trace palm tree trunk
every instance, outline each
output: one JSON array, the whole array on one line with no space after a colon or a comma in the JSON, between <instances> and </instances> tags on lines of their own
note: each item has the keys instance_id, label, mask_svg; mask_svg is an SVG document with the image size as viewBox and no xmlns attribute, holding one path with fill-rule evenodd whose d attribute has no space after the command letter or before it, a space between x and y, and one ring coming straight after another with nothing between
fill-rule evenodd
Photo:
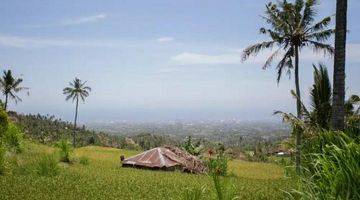
<instances>
[{"instance_id":1,"label":"palm tree trunk","mask_svg":"<svg viewBox=\"0 0 360 200\"><path fill-rule=\"evenodd\" d=\"M75 149L76 145L76 130L77 122L78 108L78 100L79 100L77 96L76 101L76 109L74 123L73 138L73 146Z\"/></svg>"},{"instance_id":2,"label":"palm tree trunk","mask_svg":"<svg viewBox=\"0 0 360 200\"><path fill-rule=\"evenodd\" d=\"M300 120L302 118L301 109L301 96L300 92L299 75L299 53L298 46L295 46L295 81L296 93L297 97L298 97L296 101L297 109L297 116ZM296 170L298 174L300 173L301 157L301 129L300 131L299 127L294 127L294 129L296 136Z\"/></svg>"},{"instance_id":3,"label":"palm tree trunk","mask_svg":"<svg viewBox=\"0 0 360 200\"><path fill-rule=\"evenodd\" d=\"M332 128L335 130L344 130L344 110L345 88L345 66L346 46L347 12L347 0L337 0L336 11L336 19L335 42L335 48L334 63L333 86L332 124Z\"/></svg>"},{"instance_id":4,"label":"palm tree trunk","mask_svg":"<svg viewBox=\"0 0 360 200\"><path fill-rule=\"evenodd\" d=\"M4 107L5 111L7 111L8 97L8 93L6 93L5 96L5 103Z\"/></svg>"}]
</instances>

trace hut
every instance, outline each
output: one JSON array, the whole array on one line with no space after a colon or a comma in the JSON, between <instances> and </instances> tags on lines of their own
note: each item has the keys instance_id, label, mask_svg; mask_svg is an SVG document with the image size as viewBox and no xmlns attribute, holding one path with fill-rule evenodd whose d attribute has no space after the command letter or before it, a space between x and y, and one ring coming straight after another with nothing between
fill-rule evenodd
<instances>
[{"instance_id":1,"label":"hut","mask_svg":"<svg viewBox=\"0 0 360 200\"><path fill-rule=\"evenodd\" d=\"M166 147L159 147L151 149L134 156L127 158L122 161L122 167L132 167L139 168L156 169L161 170L172 171L177 169L185 172L196 173L204 173L206 169L202 161L196 157L176 147L164 146Z\"/></svg>"}]
</instances>

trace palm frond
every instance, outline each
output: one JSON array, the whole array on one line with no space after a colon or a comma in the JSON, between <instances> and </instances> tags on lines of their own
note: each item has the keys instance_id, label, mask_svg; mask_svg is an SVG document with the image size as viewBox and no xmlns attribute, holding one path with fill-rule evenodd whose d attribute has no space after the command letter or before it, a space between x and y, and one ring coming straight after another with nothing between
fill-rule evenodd
<instances>
[{"instance_id":1,"label":"palm frond","mask_svg":"<svg viewBox=\"0 0 360 200\"><path fill-rule=\"evenodd\" d=\"M308 111L306 107L299 97L295 92L294 90L291 90L291 94L294 98L300 102L301 106L301 111L304 116L309 119L311 119L311 115L309 111Z\"/></svg>"},{"instance_id":2,"label":"palm frond","mask_svg":"<svg viewBox=\"0 0 360 200\"><path fill-rule=\"evenodd\" d=\"M73 98L73 96L72 95L68 95L67 97L66 95L66 101L67 101Z\"/></svg>"},{"instance_id":3,"label":"palm frond","mask_svg":"<svg viewBox=\"0 0 360 200\"><path fill-rule=\"evenodd\" d=\"M281 111L274 111L273 115L280 115L282 118L283 122L289 123L294 127L306 127L306 126L305 122L300 119L293 114L292 113L288 113Z\"/></svg>"},{"instance_id":4,"label":"palm frond","mask_svg":"<svg viewBox=\"0 0 360 200\"><path fill-rule=\"evenodd\" d=\"M318 52L323 51L324 56L327 55L328 55L332 56L334 53L335 49L330 45L318 42L312 40L308 40L306 41L307 45L313 46L312 47L314 52Z\"/></svg>"},{"instance_id":5,"label":"palm frond","mask_svg":"<svg viewBox=\"0 0 360 200\"><path fill-rule=\"evenodd\" d=\"M275 58L277 57L281 50L281 48L278 49L270 55L263 66L263 69L267 69L272 63Z\"/></svg>"},{"instance_id":6,"label":"palm frond","mask_svg":"<svg viewBox=\"0 0 360 200\"><path fill-rule=\"evenodd\" d=\"M322 128L329 128L329 123L331 115L331 85L326 67L322 64L320 63L318 68L314 65L313 64L314 72L314 83L311 90L310 89L311 104L313 112L312 111L313 117L313 121L317 124Z\"/></svg>"},{"instance_id":7,"label":"palm frond","mask_svg":"<svg viewBox=\"0 0 360 200\"><path fill-rule=\"evenodd\" d=\"M9 95L9 97L14 100L15 104L17 104L17 103L22 101L22 99L18 96L15 94L11 92L7 94Z\"/></svg>"},{"instance_id":8,"label":"palm frond","mask_svg":"<svg viewBox=\"0 0 360 200\"><path fill-rule=\"evenodd\" d=\"M301 24L302 27L306 27L313 21L316 14L314 7L318 3L317 0L307 0L305 4L304 10L303 12L303 16L300 24Z\"/></svg>"},{"instance_id":9,"label":"palm frond","mask_svg":"<svg viewBox=\"0 0 360 200\"><path fill-rule=\"evenodd\" d=\"M353 104L360 104L360 97L357 95L352 95L350 96L348 101L352 103Z\"/></svg>"},{"instance_id":10,"label":"palm frond","mask_svg":"<svg viewBox=\"0 0 360 200\"><path fill-rule=\"evenodd\" d=\"M316 32L306 35L306 39L309 40L314 40L314 39L319 42L323 42L328 40L335 32L335 30L333 29L326 29L328 30L324 30L322 31Z\"/></svg>"},{"instance_id":11,"label":"palm frond","mask_svg":"<svg viewBox=\"0 0 360 200\"><path fill-rule=\"evenodd\" d=\"M276 68L278 70L277 75L277 82L279 83L282 76L283 72L287 67L287 69L291 69L293 68L293 64L292 59L293 53L294 53L292 48L290 48L284 55L283 57L278 64Z\"/></svg>"},{"instance_id":12,"label":"palm frond","mask_svg":"<svg viewBox=\"0 0 360 200\"><path fill-rule=\"evenodd\" d=\"M315 32L320 31L327 27L331 22L331 17L330 16L323 18L323 19L309 28L308 28L307 32Z\"/></svg>"},{"instance_id":13,"label":"palm frond","mask_svg":"<svg viewBox=\"0 0 360 200\"><path fill-rule=\"evenodd\" d=\"M90 91L92 90L90 87L86 86L82 89Z\"/></svg>"},{"instance_id":14,"label":"palm frond","mask_svg":"<svg viewBox=\"0 0 360 200\"><path fill-rule=\"evenodd\" d=\"M276 41L268 41L266 42L258 43L250 46L246 48L243 52L242 59L244 61L250 57L252 55L257 55L260 51L268 48L272 48L275 42Z\"/></svg>"}]
</instances>

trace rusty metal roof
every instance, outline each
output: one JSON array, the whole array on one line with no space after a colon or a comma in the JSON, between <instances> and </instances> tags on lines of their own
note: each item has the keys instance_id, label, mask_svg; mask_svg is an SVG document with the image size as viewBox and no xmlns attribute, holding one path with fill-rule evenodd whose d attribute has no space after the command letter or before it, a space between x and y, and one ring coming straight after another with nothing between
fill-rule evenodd
<instances>
[{"instance_id":1,"label":"rusty metal roof","mask_svg":"<svg viewBox=\"0 0 360 200\"><path fill-rule=\"evenodd\" d=\"M172 167L177 165L181 165L181 163L176 158L177 156L173 152L166 148L162 147L158 147L146 151L132 157L128 158L123 161L123 164L128 165L140 166L149 167L155 167L159 168L168 167Z\"/></svg>"},{"instance_id":2,"label":"rusty metal roof","mask_svg":"<svg viewBox=\"0 0 360 200\"><path fill-rule=\"evenodd\" d=\"M181 167L183 171L187 171L195 173L201 173L205 172L205 168L202 161L186 152L179 149L175 147L158 147L146 151L137 155L124 159L122 163L124 167L134 167L155 168L166 169L168 168Z\"/></svg>"}]
</instances>

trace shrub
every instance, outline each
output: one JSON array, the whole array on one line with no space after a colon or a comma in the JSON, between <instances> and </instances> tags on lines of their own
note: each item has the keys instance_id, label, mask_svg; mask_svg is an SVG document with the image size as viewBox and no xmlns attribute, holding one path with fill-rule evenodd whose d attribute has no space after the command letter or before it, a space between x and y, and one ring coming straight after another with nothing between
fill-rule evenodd
<instances>
[{"instance_id":1,"label":"shrub","mask_svg":"<svg viewBox=\"0 0 360 200\"><path fill-rule=\"evenodd\" d=\"M302 158L303 162L303 166L304 168L313 172L313 164L315 159L317 159L317 155L323 153L325 147L329 145L335 145L341 148L346 144L351 143L352 139L342 132L324 131L322 131L317 133L317 135L312 137L307 140L304 141L302 149L303 153L303 157Z\"/></svg>"},{"instance_id":2,"label":"shrub","mask_svg":"<svg viewBox=\"0 0 360 200\"><path fill-rule=\"evenodd\" d=\"M0 175L4 173L5 169L5 155L6 151L4 147L2 145L0 140Z\"/></svg>"},{"instance_id":3,"label":"shrub","mask_svg":"<svg viewBox=\"0 0 360 200\"><path fill-rule=\"evenodd\" d=\"M307 154L312 158L312 162L307 162L306 165L305 171L301 180L300 190L295 192L296 194L300 194L303 199L360 199L360 193L358 189L360 186L360 145L343 133L332 132L319 133L317 144L314 140L311 144L314 144L313 150L315 153Z\"/></svg>"},{"instance_id":4,"label":"shrub","mask_svg":"<svg viewBox=\"0 0 360 200\"><path fill-rule=\"evenodd\" d=\"M7 114L1 107L0 110L0 140L1 138L5 133L8 128L9 121L8 118Z\"/></svg>"},{"instance_id":5,"label":"shrub","mask_svg":"<svg viewBox=\"0 0 360 200\"><path fill-rule=\"evenodd\" d=\"M90 163L89 159L87 157L83 156L79 158L79 163L83 165L89 165Z\"/></svg>"},{"instance_id":6,"label":"shrub","mask_svg":"<svg viewBox=\"0 0 360 200\"><path fill-rule=\"evenodd\" d=\"M43 155L45 156L41 157L37 163L36 170L37 174L38 174L42 176L54 176L58 174L60 170L58 164L58 163L53 155Z\"/></svg>"},{"instance_id":7,"label":"shrub","mask_svg":"<svg viewBox=\"0 0 360 200\"><path fill-rule=\"evenodd\" d=\"M228 160L226 156L225 156L223 151L220 151L216 157L217 158L212 158L211 155L212 153L208 153L210 154L210 156L207 162L206 162L209 172L210 175L214 174L222 176L226 176L227 175L228 167Z\"/></svg>"},{"instance_id":8,"label":"shrub","mask_svg":"<svg viewBox=\"0 0 360 200\"><path fill-rule=\"evenodd\" d=\"M22 147L21 143L22 139L22 134L20 130L15 124L11 123L10 122L7 130L5 134L5 141L9 147L14 149L15 151L19 153L22 152Z\"/></svg>"},{"instance_id":9,"label":"shrub","mask_svg":"<svg viewBox=\"0 0 360 200\"><path fill-rule=\"evenodd\" d=\"M329 195L333 196L340 199L360 199L360 190L359 192L360 184L360 145L352 142L345 145L342 149L335 145L330 145L324 149L324 154L318 154L317 159L318 164L314 166L318 177L314 177L316 180L320 190L322 191L322 194Z\"/></svg>"},{"instance_id":10,"label":"shrub","mask_svg":"<svg viewBox=\"0 0 360 200\"><path fill-rule=\"evenodd\" d=\"M192 141L192 137L190 136L188 136L185 142L181 145L184 150L191 154L196 156L200 155L201 151L203 150L203 146L202 145L201 146L199 142L195 144Z\"/></svg>"},{"instance_id":11,"label":"shrub","mask_svg":"<svg viewBox=\"0 0 360 200\"><path fill-rule=\"evenodd\" d=\"M59 148L60 160L61 162L65 162L70 163L71 161L71 155L72 149L71 145L67 140L63 139L59 141L56 146Z\"/></svg>"}]
</instances>

